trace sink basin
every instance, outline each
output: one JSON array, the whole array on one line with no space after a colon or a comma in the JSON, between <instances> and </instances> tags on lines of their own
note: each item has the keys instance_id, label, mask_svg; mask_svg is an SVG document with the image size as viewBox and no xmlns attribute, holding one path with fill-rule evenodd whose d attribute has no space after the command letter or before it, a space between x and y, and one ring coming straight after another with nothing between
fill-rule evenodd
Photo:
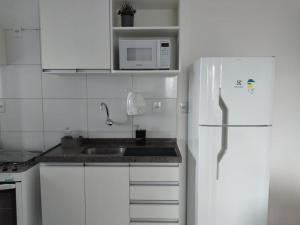
<instances>
[{"instance_id":1,"label":"sink basin","mask_svg":"<svg viewBox=\"0 0 300 225\"><path fill-rule=\"evenodd\" d=\"M177 156L175 149L176 148L168 147L157 147L159 148L153 147L128 147L130 148L126 148L124 156Z\"/></svg>"},{"instance_id":2,"label":"sink basin","mask_svg":"<svg viewBox=\"0 0 300 225\"><path fill-rule=\"evenodd\" d=\"M86 147L82 152L82 154L93 155L104 155L102 156L113 155L122 156L124 154L125 150L125 148L123 147Z\"/></svg>"}]
</instances>

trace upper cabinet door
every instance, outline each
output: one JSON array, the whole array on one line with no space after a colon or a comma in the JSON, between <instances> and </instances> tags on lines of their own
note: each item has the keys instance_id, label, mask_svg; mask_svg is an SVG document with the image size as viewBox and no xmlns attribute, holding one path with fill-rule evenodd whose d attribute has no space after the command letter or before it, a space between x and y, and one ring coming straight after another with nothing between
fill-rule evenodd
<instances>
[{"instance_id":1,"label":"upper cabinet door","mask_svg":"<svg viewBox=\"0 0 300 225\"><path fill-rule=\"evenodd\" d=\"M77 60L77 69L110 69L110 13L109 0L77 0L78 9L77 16L76 30Z\"/></svg>"},{"instance_id":2,"label":"upper cabinet door","mask_svg":"<svg viewBox=\"0 0 300 225\"><path fill-rule=\"evenodd\" d=\"M5 33L4 31L0 29L0 65L5 65L7 63L6 60L6 53L5 38Z\"/></svg>"},{"instance_id":3,"label":"upper cabinet door","mask_svg":"<svg viewBox=\"0 0 300 225\"><path fill-rule=\"evenodd\" d=\"M76 37L76 33L74 29L76 15L76 11L75 0L40 0L40 14L41 36L42 65L44 69L72 69L76 68L76 51L75 47L76 45L74 37Z\"/></svg>"},{"instance_id":4,"label":"upper cabinet door","mask_svg":"<svg viewBox=\"0 0 300 225\"><path fill-rule=\"evenodd\" d=\"M43 69L110 69L110 28L109 0L40 0L41 39L42 51L42 63Z\"/></svg>"}]
</instances>

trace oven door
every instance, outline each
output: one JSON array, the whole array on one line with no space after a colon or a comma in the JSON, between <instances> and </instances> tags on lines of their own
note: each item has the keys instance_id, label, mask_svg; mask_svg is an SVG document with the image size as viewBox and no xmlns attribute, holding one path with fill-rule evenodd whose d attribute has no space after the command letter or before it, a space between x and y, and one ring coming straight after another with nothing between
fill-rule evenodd
<instances>
[{"instance_id":1,"label":"oven door","mask_svg":"<svg viewBox=\"0 0 300 225\"><path fill-rule=\"evenodd\" d=\"M157 40L136 40L124 39L120 39L119 42L119 51L120 65L120 69L158 69L157 60Z\"/></svg>"},{"instance_id":2,"label":"oven door","mask_svg":"<svg viewBox=\"0 0 300 225\"><path fill-rule=\"evenodd\" d=\"M22 201L21 184L22 183L19 182L15 183L0 183L0 217L1 225L23 225L22 216Z\"/></svg>"}]
</instances>

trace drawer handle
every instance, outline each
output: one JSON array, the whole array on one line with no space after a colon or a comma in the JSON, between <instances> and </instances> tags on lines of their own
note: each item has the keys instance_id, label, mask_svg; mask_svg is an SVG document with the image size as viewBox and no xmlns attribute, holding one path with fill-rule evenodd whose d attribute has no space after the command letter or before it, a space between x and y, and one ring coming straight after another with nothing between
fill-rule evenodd
<instances>
[{"instance_id":1,"label":"drawer handle","mask_svg":"<svg viewBox=\"0 0 300 225\"><path fill-rule=\"evenodd\" d=\"M154 219L150 218L152 219L145 218L139 219L141 218L132 218L131 220L130 218L130 222L135 223L179 223L179 220L177 219L164 219L158 218Z\"/></svg>"},{"instance_id":2,"label":"drawer handle","mask_svg":"<svg viewBox=\"0 0 300 225\"><path fill-rule=\"evenodd\" d=\"M179 205L179 201L177 200L130 200L130 204L136 204L157 205Z\"/></svg>"},{"instance_id":3,"label":"drawer handle","mask_svg":"<svg viewBox=\"0 0 300 225\"><path fill-rule=\"evenodd\" d=\"M135 167L167 167L165 168L179 167L179 164L177 163L175 164L167 164L169 165L165 164L161 164L157 165L153 164L155 165L151 164L130 164L130 167L134 168Z\"/></svg>"},{"instance_id":4,"label":"drawer handle","mask_svg":"<svg viewBox=\"0 0 300 225\"><path fill-rule=\"evenodd\" d=\"M171 182L167 181L166 182L160 181L157 182L153 181L131 181L130 184L132 186L179 186L179 182L177 181L169 181Z\"/></svg>"}]
</instances>

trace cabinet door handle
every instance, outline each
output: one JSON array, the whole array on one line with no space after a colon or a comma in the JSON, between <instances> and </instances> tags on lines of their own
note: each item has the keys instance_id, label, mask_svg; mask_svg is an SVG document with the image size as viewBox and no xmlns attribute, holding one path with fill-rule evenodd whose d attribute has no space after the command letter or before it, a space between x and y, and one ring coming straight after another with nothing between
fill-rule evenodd
<instances>
[{"instance_id":1,"label":"cabinet door handle","mask_svg":"<svg viewBox=\"0 0 300 225\"><path fill-rule=\"evenodd\" d=\"M79 73L111 73L111 70L109 69L76 69L76 72Z\"/></svg>"},{"instance_id":2,"label":"cabinet door handle","mask_svg":"<svg viewBox=\"0 0 300 225\"><path fill-rule=\"evenodd\" d=\"M76 73L76 69L43 69L42 71L43 73L62 74L72 74Z\"/></svg>"},{"instance_id":3,"label":"cabinet door handle","mask_svg":"<svg viewBox=\"0 0 300 225\"><path fill-rule=\"evenodd\" d=\"M179 220L177 219L158 218L150 218L152 219L144 218L132 218L131 217L130 222L137 223L179 223Z\"/></svg>"},{"instance_id":4,"label":"cabinet door handle","mask_svg":"<svg viewBox=\"0 0 300 225\"><path fill-rule=\"evenodd\" d=\"M130 184L132 186L179 186L179 182L177 181L156 181L158 182L154 181L131 181Z\"/></svg>"},{"instance_id":5,"label":"cabinet door handle","mask_svg":"<svg viewBox=\"0 0 300 225\"><path fill-rule=\"evenodd\" d=\"M130 200L130 204L135 204L152 205L179 205L179 201L177 200Z\"/></svg>"}]
</instances>

